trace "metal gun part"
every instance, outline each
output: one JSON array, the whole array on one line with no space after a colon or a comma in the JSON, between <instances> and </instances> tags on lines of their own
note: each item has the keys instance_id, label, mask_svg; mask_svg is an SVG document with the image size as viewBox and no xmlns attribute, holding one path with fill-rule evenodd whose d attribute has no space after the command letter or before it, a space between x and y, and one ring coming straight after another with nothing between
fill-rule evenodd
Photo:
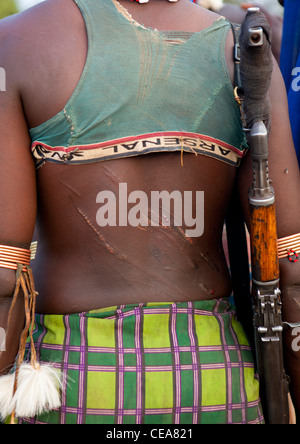
<instances>
[{"instance_id":1,"label":"metal gun part","mask_svg":"<svg viewBox=\"0 0 300 444\"><path fill-rule=\"evenodd\" d=\"M253 166L253 183L249 195L250 204L258 206L265 206L272 205L275 200L274 192L271 186L270 187L268 168L268 136L266 127L262 121L259 121L254 123L250 132L249 141L251 149L252 162Z\"/></svg>"}]
</instances>

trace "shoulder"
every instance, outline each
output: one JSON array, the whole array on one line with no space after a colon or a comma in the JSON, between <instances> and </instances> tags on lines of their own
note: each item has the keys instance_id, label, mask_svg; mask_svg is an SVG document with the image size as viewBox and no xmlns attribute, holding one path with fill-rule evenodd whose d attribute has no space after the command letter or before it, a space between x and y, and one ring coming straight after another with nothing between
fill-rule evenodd
<instances>
[{"instance_id":1,"label":"shoulder","mask_svg":"<svg viewBox=\"0 0 300 444\"><path fill-rule=\"evenodd\" d=\"M189 0L185 2L178 2L178 6L182 9L181 16L181 21L186 21L186 26L188 27L193 26L195 32L200 31L205 28L211 25L221 17L218 13L209 10Z\"/></svg>"},{"instance_id":2,"label":"shoulder","mask_svg":"<svg viewBox=\"0 0 300 444\"><path fill-rule=\"evenodd\" d=\"M76 28L82 25L81 16L75 3L71 0L46 0L27 10L0 20L0 67L5 63L8 69L13 68L17 71L34 61L38 63L38 57L42 57L43 53L48 54L54 46L57 44L65 29Z\"/></svg>"},{"instance_id":3,"label":"shoulder","mask_svg":"<svg viewBox=\"0 0 300 444\"><path fill-rule=\"evenodd\" d=\"M228 25L228 32L225 50L225 55L227 66L231 80L233 83L234 71L233 49L234 47L234 36L230 29L230 21L224 16L206 9L202 7L195 3L188 1L188 4L185 4L186 11L189 16L189 20L193 25L195 31L199 31L210 26L217 21L221 20Z\"/></svg>"},{"instance_id":4,"label":"shoulder","mask_svg":"<svg viewBox=\"0 0 300 444\"><path fill-rule=\"evenodd\" d=\"M12 97L22 103L28 124L30 126L39 124L39 120L33 119L33 115L36 117L40 115L42 120L46 120L60 108L65 99L64 94L70 94L68 89L65 93L67 80L74 71L78 78L76 69L81 72L81 64L78 69L78 54L84 53L81 59L85 59L85 40L86 32L81 13L73 0L46 0L23 12L0 21L0 66L6 77L6 97Z\"/></svg>"}]
</instances>

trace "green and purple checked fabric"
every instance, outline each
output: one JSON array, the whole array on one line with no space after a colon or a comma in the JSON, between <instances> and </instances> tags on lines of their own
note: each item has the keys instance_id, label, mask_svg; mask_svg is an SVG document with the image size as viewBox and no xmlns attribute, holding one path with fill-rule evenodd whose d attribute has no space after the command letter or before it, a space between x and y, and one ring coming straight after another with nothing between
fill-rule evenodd
<instances>
[{"instance_id":1,"label":"green and purple checked fabric","mask_svg":"<svg viewBox=\"0 0 300 444\"><path fill-rule=\"evenodd\" d=\"M35 418L20 418L18 423L77 424L184 424L262 423L263 419L259 396L259 385L254 373L253 356L241 326L235 317L234 308L224 300L177 303L160 303L140 304L106 308L86 313L67 315L37 315L34 337L40 362L53 362L63 373L62 407L58 410L47 413Z\"/></svg>"}]
</instances>

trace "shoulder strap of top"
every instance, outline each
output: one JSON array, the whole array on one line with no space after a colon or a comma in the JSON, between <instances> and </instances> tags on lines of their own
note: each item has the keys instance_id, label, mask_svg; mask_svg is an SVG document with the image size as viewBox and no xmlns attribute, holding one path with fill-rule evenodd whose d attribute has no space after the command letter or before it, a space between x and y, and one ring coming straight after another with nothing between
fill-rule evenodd
<instances>
[{"instance_id":1,"label":"shoulder strap of top","mask_svg":"<svg viewBox=\"0 0 300 444\"><path fill-rule=\"evenodd\" d=\"M230 22L232 30L234 39L233 60L234 58L235 69L234 86L239 88L237 89L242 89L241 79L240 70L240 46L239 41L240 29L240 25L232 23L231 24Z\"/></svg>"},{"instance_id":2,"label":"shoulder strap of top","mask_svg":"<svg viewBox=\"0 0 300 444\"><path fill-rule=\"evenodd\" d=\"M245 115L243 111L242 102L244 95L244 91L242 85L240 67L240 45L239 40L241 25L230 23L233 32L234 40L233 56L234 64L234 93L236 102L239 106L242 123L244 128L246 127Z\"/></svg>"}]
</instances>

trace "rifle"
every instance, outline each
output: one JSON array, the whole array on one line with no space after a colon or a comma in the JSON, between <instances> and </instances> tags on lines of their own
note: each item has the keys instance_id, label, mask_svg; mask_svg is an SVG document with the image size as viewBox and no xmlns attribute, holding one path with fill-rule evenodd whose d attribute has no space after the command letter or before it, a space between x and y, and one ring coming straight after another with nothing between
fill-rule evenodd
<instances>
[{"instance_id":1,"label":"rifle","mask_svg":"<svg viewBox=\"0 0 300 444\"><path fill-rule=\"evenodd\" d=\"M284 370L282 333L283 329L281 294L279 287L279 268L275 206L275 195L270 183L268 171L268 131L270 127L270 106L267 93L270 83L272 71L272 60L270 44L271 36L271 30L265 17L258 8L249 8L245 19L241 27L240 42L240 63L242 87L244 92L243 111L245 115L253 167L253 182L249 192L250 228L253 300L253 316L257 370L260 378L261 396L265 419L268 424L285 424L289 423L288 394L288 381Z\"/></svg>"}]
</instances>

